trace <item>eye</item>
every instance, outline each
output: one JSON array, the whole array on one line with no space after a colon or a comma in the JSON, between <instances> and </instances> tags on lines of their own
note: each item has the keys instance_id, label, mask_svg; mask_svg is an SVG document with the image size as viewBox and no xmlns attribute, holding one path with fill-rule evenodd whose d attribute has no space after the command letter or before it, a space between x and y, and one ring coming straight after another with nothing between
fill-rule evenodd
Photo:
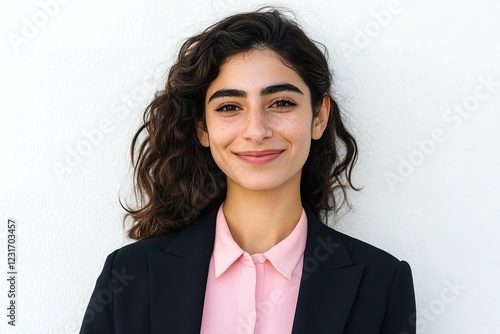
<instances>
[{"instance_id":1,"label":"eye","mask_svg":"<svg viewBox=\"0 0 500 334\"><path fill-rule=\"evenodd\" d=\"M229 103L225 103L221 105L216 109L215 109L217 112L226 113L234 112L240 109L239 108L237 105Z\"/></svg>"},{"instance_id":2,"label":"eye","mask_svg":"<svg viewBox=\"0 0 500 334\"><path fill-rule=\"evenodd\" d=\"M296 103L289 99L282 98L273 102L271 106L280 109L286 109L297 105Z\"/></svg>"}]
</instances>

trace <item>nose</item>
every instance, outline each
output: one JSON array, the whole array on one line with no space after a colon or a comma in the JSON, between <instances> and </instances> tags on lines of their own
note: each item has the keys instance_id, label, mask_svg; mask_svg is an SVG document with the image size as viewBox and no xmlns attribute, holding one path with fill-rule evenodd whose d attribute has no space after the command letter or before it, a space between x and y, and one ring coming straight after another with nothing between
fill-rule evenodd
<instances>
[{"instance_id":1,"label":"nose","mask_svg":"<svg viewBox=\"0 0 500 334\"><path fill-rule=\"evenodd\" d=\"M271 137L273 133L269 123L265 108L259 107L256 106L251 108L246 117L245 124L242 135L245 139L249 139L257 143L261 143L265 139Z\"/></svg>"}]
</instances>

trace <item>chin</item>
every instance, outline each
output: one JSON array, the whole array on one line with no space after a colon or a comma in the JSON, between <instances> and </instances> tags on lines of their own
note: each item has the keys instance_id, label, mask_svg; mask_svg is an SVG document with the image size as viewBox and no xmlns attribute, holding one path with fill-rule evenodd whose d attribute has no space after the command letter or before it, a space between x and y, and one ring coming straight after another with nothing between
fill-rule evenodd
<instances>
[{"instance_id":1,"label":"chin","mask_svg":"<svg viewBox=\"0 0 500 334\"><path fill-rule=\"evenodd\" d=\"M248 180L232 181L237 185L242 188L249 191L260 192L275 190L277 190L287 182L282 182L275 177L269 180L263 179L262 177L255 180Z\"/></svg>"}]
</instances>

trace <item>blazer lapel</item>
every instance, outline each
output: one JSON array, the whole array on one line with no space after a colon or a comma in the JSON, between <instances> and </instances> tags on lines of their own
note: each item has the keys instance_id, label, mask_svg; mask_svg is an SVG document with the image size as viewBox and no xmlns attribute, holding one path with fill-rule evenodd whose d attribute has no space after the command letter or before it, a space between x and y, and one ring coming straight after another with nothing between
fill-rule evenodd
<instances>
[{"instance_id":1,"label":"blazer lapel","mask_svg":"<svg viewBox=\"0 0 500 334\"><path fill-rule=\"evenodd\" d=\"M202 215L200 219L194 222L182 230L179 234L163 252L151 251L148 254L150 280L151 333L200 333L207 277L209 265L214 243L216 214L219 206L215 205L207 214Z\"/></svg>"},{"instance_id":2,"label":"blazer lapel","mask_svg":"<svg viewBox=\"0 0 500 334\"><path fill-rule=\"evenodd\" d=\"M322 224L310 209L305 207L308 218L308 233L304 257L304 265L302 279L300 287L292 333L343 333L364 270L365 264L353 265L350 257L339 233Z\"/></svg>"}]
</instances>

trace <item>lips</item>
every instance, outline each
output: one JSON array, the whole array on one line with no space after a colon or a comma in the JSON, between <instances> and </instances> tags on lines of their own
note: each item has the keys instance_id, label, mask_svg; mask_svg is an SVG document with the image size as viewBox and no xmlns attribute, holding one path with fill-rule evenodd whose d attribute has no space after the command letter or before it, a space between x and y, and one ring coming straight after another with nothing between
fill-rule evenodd
<instances>
[{"instance_id":1,"label":"lips","mask_svg":"<svg viewBox=\"0 0 500 334\"><path fill-rule=\"evenodd\" d=\"M260 151L249 151L239 152L235 154L241 159L247 162L254 164L264 164L272 161L279 157L284 150L264 150Z\"/></svg>"}]
</instances>

